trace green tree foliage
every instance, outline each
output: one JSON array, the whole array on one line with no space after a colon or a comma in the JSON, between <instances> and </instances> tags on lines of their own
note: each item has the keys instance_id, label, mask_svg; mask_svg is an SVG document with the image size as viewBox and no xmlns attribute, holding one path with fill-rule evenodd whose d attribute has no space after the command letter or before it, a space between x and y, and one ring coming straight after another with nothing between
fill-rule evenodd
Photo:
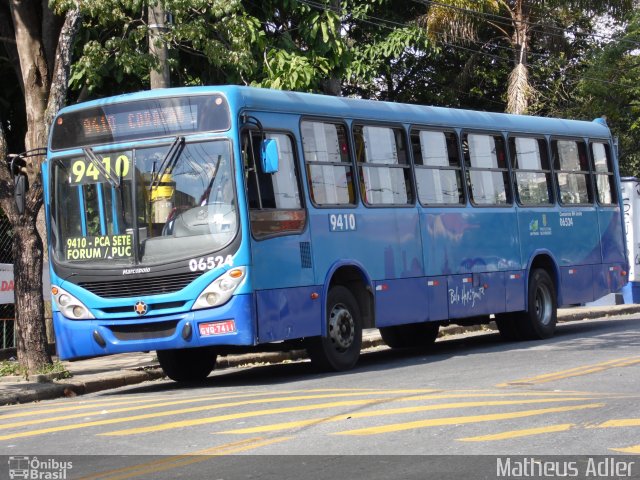
<instances>
[{"instance_id":1,"label":"green tree foliage","mask_svg":"<svg viewBox=\"0 0 640 480\"><path fill-rule=\"evenodd\" d=\"M640 13L636 12L627 25L626 29L612 41L600 49L593 51L579 67L581 72L575 75L576 81L571 89L564 97L562 102L556 105L552 113L587 119L605 116L612 131L619 139L619 161L622 175L640 176L640 85L637 80L640 76Z\"/></svg>"},{"instance_id":2,"label":"green tree foliage","mask_svg":"<svg viewBox=\"0 0 640 480\"><path fill-rule=\"evenodd\" d=\"M162 4L169 15L165 30L159 38L169 46L172 56L170 60L175 85L194 85L206 83L250 83L257 68L255 51L262 49L263 35L257 19L248 15L239 0L164 0ZM90 97L109 95L148 88L149 71L157 66L157 59L150 55L148 49L149 24L147 17L147 7L151 2L144 0L87 0L80 3L84 21L76 45L76 61L73 65L70 86L80 101ZM53 0L54 5L63 10L69 6L67 0Z\"/></svg>"},{"instance_id":3,"label":"green tree foliage","mask_svg":"<svg viewBox=\"0 0 640 480\"><path fill-rule=\"evenodd\" d=\"M257 86L289 90L322 91L326 88L325 82L333 76L339 78L343 76L350 57L342 32L341 2L330 1L304 2L285 0L257 2L250 1L244 2L248 13L260 21L265 41L260 57L260 67L251 83Z\"/></svg>"},{"instance_id":4,"label":"green tree foliage","mask_svg":"<svg viewBox=\"0 0 640 480\"><path fill-rule=\"evenodd\" d=\"M271 0L262 2L233 0L165 0L162 5L169 14L166 31L160 37L170 48L172 82L174 86L223 83L246 84L270 88L340 94L340 86L349 86L348 92L376 92L381 77L385 75L385 88L393 85L387 81L393 76L402 76L403 64L410 64L418 56L424 63L436 54L425 34L416 24L415 18L426 10L424 5L412 2L407 9L397 9L397 3L390 0ZM72 69L71 86L77 100L143 89L148 85L148 71L158 63L148 52L149 27L146 15L149 0L88 0L81 3L84 22L78 38L75 62ZM69 0L53 0L63 10ZM393 98L392 89L390 94L382 97Z\"/></svg>"},{"instance_id":5,"label":"green tree foliage","mask_svg":"<svg viewBox=\"0 0 640 480\"><path fill-rule=\"evenodd\" d=\"M420 81L428 81L430 67L440 55L439 51L428 38L424 31L416 22L416 18L426 11L425 6L411 1L399 9L397 2L387 1L369 1L345 6L343 26L351 54L351 61L346 70L345 92L368 98L397 101L412 101L411 91L418 93L422 86Z\"/></svg>"},{"instance_id":6,"label":"green tree foliage","mask_svg":"<svg viewBox=\"0 0 640 480\"><path fill-rule=\"evenodd\" d=\"M564 50L573 49L570 45L574 43L580 44L594 29L594 21L604 14L620 18L633 8L633 0L609 0L595 1L573 0L566 1L556 0L443 0L439 2L424 1L430 5L429 11L419 19L432 38L444 43L459 44L493 45L509 48L511 55L508 84L504 94L507 105L506 110L512 113L530 113L532 104L537 100L537 70L534 64L545 63L545 57L549 57L551 62ZM478 35L482 28L490 37Z\"/></svg>"}]
</instances>

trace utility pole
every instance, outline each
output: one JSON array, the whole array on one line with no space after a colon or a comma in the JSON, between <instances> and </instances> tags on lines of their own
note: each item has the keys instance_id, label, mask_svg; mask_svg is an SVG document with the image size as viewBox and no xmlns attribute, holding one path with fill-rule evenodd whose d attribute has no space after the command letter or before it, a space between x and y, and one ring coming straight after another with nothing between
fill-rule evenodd
<instances>
[{"instance_id":1,"label":"utility pole","mask_svg":"<svg viewBox=\"0 0 640 480\"><path fill-rule=\"evenodd\" d=\"M327 79L323 83L323 89L325 94L336 96L341 96L341 82L340 75L334 66L334 70L330 72ZM331 0L330 7L332 11L338 14L341 14L341 0ZM342 28L340 23L335 24L335 31L337 31L339 36L342 34L341 29Z\"/></svg>"},{"instance_id":2,"label":"utility pole","mask_svg":"<svg viewBox=\"0 0 640 480\"><path fill-rule=\"evenodd\" d=\"M158 59L159 63L158 69L150 71L150 88L153 89L170 87L170 72L168 62L168 49L166 44L161 38L161 34L166 31L166 13L162 4L160 2L148 5L149 37L149 53L153 56Z\"/></svg>"}]
</instances>

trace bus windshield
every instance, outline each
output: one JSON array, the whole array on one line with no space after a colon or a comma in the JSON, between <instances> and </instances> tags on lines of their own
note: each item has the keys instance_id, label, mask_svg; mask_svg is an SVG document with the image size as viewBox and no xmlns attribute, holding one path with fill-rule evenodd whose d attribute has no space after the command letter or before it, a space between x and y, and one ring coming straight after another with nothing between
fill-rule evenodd
<instances>
[{"instance_id":1,"label":"bus windshield","mask_svg":"<svg viewBox=\"0 0 640 480\"><path fill-rule=\"evenodd\" d=\"M164 263L215 252L226 246L236 236L238 217L234 190L230 142L223 140L186 144L182 138L176 138L172 145L97 153L86 147L84 155L56 159L52 161L51 190L52 241L54 261L79 265L102 263L123 265L140 265Z\"/></svg>"}]
</instances>

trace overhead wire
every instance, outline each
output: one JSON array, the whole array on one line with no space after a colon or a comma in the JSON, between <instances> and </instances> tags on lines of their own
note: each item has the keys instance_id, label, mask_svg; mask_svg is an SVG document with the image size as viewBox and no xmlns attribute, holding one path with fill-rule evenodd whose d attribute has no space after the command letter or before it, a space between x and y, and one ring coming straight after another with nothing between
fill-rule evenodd
<instances>
[{"instance_id":1,"label":"overhead wire","mask_svg":"<svg viewBox=\"0 0 640 480\"><path fill-rule=\"evenodd\" d=\"M362 13L360 17L355 17L358 21L375 26L390 29L394 29L398 27L405 28L415 26L413 25L380 18ZM493 54L451 43L444 40L444 35L436 33L441 39L440 43L452 48L487 57L499 61L510 61L510 59ZM582 75L576 76L565 72L562 74L565 78L577 80L585 79L625 89L630 87L614 82L594 77L590 77ZM317 9L335 11L326 4L310 0L298 0L298 2ZM443 5L438 2L432 2L429 0L412 0L417 3L426 5L425 2ZM541 58L547 59L548 57L542 54L538 54L529 51L528 56L537 56ZM491 46L508 50L512 49L509 47L500 47L496 45ZM533 67L538 66L534 63L528 61L527 65ZM461 7L451 7L459 10ZM363 15L368 18L362 18ZM507 17L499 17L505 19Z\"/></svg>"},{"instance_id":2,"label":"overhead wire","mask_svg":"<svg viewBox=\"0 0 640 480\"><path fill-rule=\"evenodd\" d=\"M587 37L600 38L609 41L620 41L640 48L640 41L636 41L628 39L622 39L610 36L603 35L592 32L588 33L575 30L568 30L562 27L552 25L544 23L528 21L529 20L520 20L487 12L483 12L447 4L433 0L411 0L415 3L426 6L434 5L463 13L486 18L491 19L500 24L506 26L512 26L515 24L520 24L535 28L540 28L546 30L553 30L560 33L553 34L547 31L545 35L555 36L561 38L567 38L564 36L568 34L583 37Z\"/></svg>"}]
</instances>

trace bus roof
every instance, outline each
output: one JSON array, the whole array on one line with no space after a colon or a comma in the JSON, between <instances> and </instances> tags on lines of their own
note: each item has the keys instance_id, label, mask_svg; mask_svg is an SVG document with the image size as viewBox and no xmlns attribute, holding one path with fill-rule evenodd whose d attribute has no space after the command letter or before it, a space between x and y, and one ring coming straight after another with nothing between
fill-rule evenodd
<instances>
[{"instance_id":1,"label":"bus roof","mask_svg":"<svg viewBox=\"0 0 640 480\"><path fill-rule=\"evenodd\" d=\"M90 107L101 106L159 97L167 97L221 93L227 97L232 111L248 110L293 113L315 117L345 118L394 123L404 123L435 126L439 127L505 131L536 134L550 134L560 136L585 136L593 138L609 138L611 134L603 121L584 121L499 113L368 100L240 86L205 86L203 87L184 87L144 91L101 99L66 107L59 112L64 113Z\"/></svg>"}]
</instances>

